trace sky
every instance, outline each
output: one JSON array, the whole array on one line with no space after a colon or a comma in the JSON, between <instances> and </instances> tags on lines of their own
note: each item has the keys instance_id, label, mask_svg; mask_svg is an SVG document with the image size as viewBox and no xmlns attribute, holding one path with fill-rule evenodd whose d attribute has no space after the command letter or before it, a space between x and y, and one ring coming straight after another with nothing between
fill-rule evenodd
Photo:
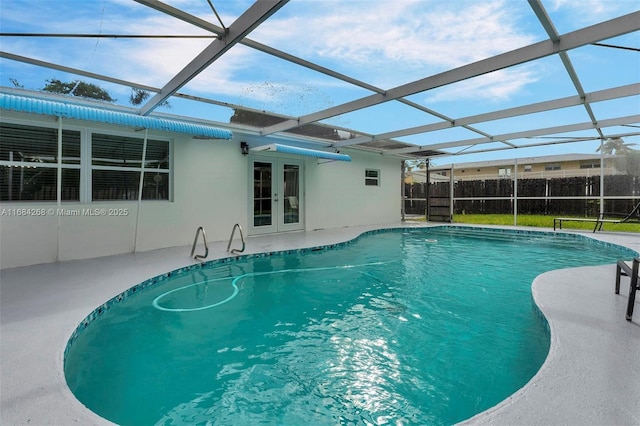
<instances>
[{"instance_id":1,"label":"sky","mask_svg":"<svg viewBox=\"0 0 640 426\"><path fill-rule=\"evenodd\" d=\"M390 1L362 0L292 0L247 36L251 39L385 90L548 39L528 2L516 0L404 0ZM368 96L372 92L279 59L246 46L237 45L184 87L179 92L296 117ZM44 38L0 37L2 51L160 88L213 41L208 38L159 39L143 38ZM130 0L2 0L0 7L0 29L3 33L110 34L151 35L212 35L208 32ZM408 96L411 101L454 119L578 94L558 55ZM640 82L640 52L590 45L573 50L568 55L586 93ZM638 0L541 0L559 35L639 10ZM437 117L394 101L327 119L325 123L373 134L377 134L441 121ZM71 81L79 78L102 86L123 105L128 105L130 88L1 58L0 63L0 86L41 89L50 78ZM548 127L591 120L582 106L479 124L472 127L495 136L536 127ZM462 162L579 152L596 153L598 141L443 157L434 163ZM171 97L170 106L159 111L228 123L233 110ZM403 137L396 140L420 145L476 138L480 135L462 127ZM597 120L640 113L640 96L592 104ZM211 0L224 26L230 26L253 2L242 0ZM220 26L207 0L165 0L168 4ZM602 43L640 49L640 32L634 32ZM606 134L631 133L640 128L621 126L607 129ZM564 137L597 136L593 130L560 135ZM465 153L481 147L461 147L447 151ZM640 148L639 135L624 139ZM544 141L540 139L511 141L519 145ZM492 143L481 148L501 147L505 145Z\"/></svg>"}]
</instances>

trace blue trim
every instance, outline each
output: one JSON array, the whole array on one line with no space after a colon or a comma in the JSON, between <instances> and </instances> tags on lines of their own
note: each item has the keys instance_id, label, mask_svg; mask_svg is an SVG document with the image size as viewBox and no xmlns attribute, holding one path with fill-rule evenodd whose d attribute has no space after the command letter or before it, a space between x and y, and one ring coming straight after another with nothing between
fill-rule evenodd
<instances>
[{"instance_id":1,"label":"blue trim","mask_svg":"<svg viewBox=\"0 0 640 426\"><path fill-rule=\"evenodd\" d=\"M64 102L0 93L0 109L54 116L119 125L171 132L188 134L194 136L218 139L231 139L232 135L231 131L203 125L157 117L143 116L131 113L73 104Z\"/></svg>"},{"instance_id":2,"label":"blue trim","mask_svg":"<svg viewBox=\"0 0 640 426\"><path fill-rule=\"evenodd\" d=\"M267 146L264 150L296 155L306 156L315 158L331 160L338 161L351 161L351 157L349 155L309 149L296 147L287 145L277 144L272 144ZM257 150L261 150L259 146Z\"/></svg>"}]
</instances>

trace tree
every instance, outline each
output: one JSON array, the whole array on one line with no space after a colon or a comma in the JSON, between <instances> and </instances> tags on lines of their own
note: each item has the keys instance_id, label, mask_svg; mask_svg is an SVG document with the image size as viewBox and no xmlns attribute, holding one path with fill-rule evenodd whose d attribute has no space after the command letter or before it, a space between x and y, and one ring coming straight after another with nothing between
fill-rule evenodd
<instances>
[{"instance_id":1,"label":"tree","mask_svg":"<svg viewBox=\"0 0 640 426\"><path fill-rule=\"evenodd\" d=\"M40 90L48 92L106 101L109 102L116 102L117 100L110 95L106 90L97 85L78 80L66 82L56 79L45 80L47 84ZM136 106L140 105L149 98L150 94L147 90L132 88L129 100L130 104ZM11 83L16 87L21 88L25 87L16 79L10 78ZM165 100L158 106L163 107L171 108L169 102Z\"/></svg>"},{"instance_id":2,"label":"tree","mask_svg":"<svg viewBox=\"0 0 640 426\"><path fill-rule=\"evenodd\" d=\"M132 87L129 102L133 105L139 105L146 100L149 96L149 92L146 91L141 89L133 88Z\"/></svg>"},{"instance_id":3,"label":"tree","mask_svg":"<svg viewBox=\"0 0 640 426\"><path fill-rule=\"evenodd\" d=\"M57 79L46 80L47 84L42 89L43 91L93 99L103 100L109 102L115 102L117 99L112 98L106 90L94 84L78 80L76 80L69 82L63 82Z\"/></svg>"},{"instance_id":4,"label":"tree","mask_svg":"<svg viewBox=\"0 0 640 426\"><path fill-rule=\"evenodd\" d=\"M405 172L422 170L426 170L430 160L427 158L424 159L409 160L405 160L404 165L405 163Z\"/></svg>"},{"instance_id":5,"label":"tree","mask_svg":"<svg viewBox=\"0 0 640 426\"><path fill-rule=\"evenodd\" d=\"M634 143L626 143L619 137L612 138L608 138L600 147L595 150L599 152L602 147L602 153L606 155L612 155L610 154L619 155L625 155L634 150L629 147L637 145Z\"/></svg>"},{"instance_id":6,"label":"tree","mask_svg":"<svg viewBox=\"0 0 640 426\"><path fill-rule=\"evenodd\" d=\"M149 92L142 89L132 88L130 97L129 101L132 105L136 106L140 105L149 98L150 94ZM164 107L171 108L171 106L167 100L161 102L159 106Z\"/></svg>"},{"instance_id":7,"label":"tree","mask_svg":"<svg viewBox=\"0 0 640 426\"><path fill-rule=\"evenodd\" d=\"M627 153L623 157L620 166L620 168L626 172L626 174L634 176L640 176L640 150L629 149Z\"/></svg>"}]
</instances>

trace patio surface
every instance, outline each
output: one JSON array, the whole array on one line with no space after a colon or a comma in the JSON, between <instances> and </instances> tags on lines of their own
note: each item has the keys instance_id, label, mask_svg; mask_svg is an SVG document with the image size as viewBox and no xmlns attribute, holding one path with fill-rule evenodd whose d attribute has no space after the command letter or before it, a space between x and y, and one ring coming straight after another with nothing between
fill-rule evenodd
<instances>
[{"instance_id":1,"label":"patio surface","mask_svg":"<svg viewBox=\"0 0 640 426\"><path fill-rule=\"evenodd\" d=\"M624 279L619 296L613 293L615 265L606 265L548 272L539 276L533 283L533 296L550 323L552 334L550 354L541 369L528 384L499 405L468 420L470 424L514 425L567 424L594 425L640 425L640 371L637 366L640 355L640 299L636 299L636 311L632 323L624 320L628 290L628 279ZM85 408L68 389L63 374L63 354L68 338L82 319L103 302L150 277L194 263L188 256L189 246L91 259L0 270L0 425L103 425L111 424ZM248 238L246 254L322 245L350 240L365 231L382 227L365 226L252 237ZM585 235L640 251L640 235L602 232ZM210 244L209 259L227 257L225 241ZM407 222L383 227L429 225Z\"/></svg>"}]
</instances>

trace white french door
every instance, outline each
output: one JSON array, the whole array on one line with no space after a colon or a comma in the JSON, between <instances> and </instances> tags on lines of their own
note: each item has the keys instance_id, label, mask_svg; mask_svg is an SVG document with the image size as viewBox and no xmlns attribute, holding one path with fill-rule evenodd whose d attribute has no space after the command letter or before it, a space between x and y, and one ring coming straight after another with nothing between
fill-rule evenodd
<instances>
[{"instance_id":1,"label":"white french door","mask_svg":"<svg viewBox=\"0 0 640 426\"><path fill-rule=\"evenodd\" d=\"M253 179L253 187L251 193L251 210L250 215L252 234L270 233L304 229L303 214L303 165L302 161L286 159L278 159L266 157L256 157L251 160Z\"/></svg>"}]
</instances>

